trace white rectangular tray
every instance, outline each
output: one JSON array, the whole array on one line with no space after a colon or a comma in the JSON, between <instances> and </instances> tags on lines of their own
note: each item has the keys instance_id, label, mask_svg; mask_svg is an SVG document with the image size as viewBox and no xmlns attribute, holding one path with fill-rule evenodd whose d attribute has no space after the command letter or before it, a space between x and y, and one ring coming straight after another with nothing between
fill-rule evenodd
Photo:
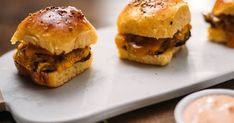
<instances>
[{"instance_id":1,"label":"white rectangular tray","mask_svg":"<svg viewBox=\"0 0 234 123\"><path fill-rule=\"evenodd\" d=\"M99 36L99 41L92 49L94 53L95 57L91 68L68 83L61 87L54 89L50 89L38 86L34 84L30 81L19 76L13 62L12 56L14 51L9 52L0 58L0 88L4 97L7 109L11 112L16 121L20 123L38 122L45 123L59 123L68 122L85 123L99 121L122 113L177 97L199 89L205 88L234 78L234 53L233 49L226 48L225 46L213 43L207 41L206 26L201 14L193 14L193 23L192 35L187 44L187 48L178 53L169 65L165 67L160 67L149 65L144 65L126 61L120 60L117 55L117 51L114 42L114 38L117 32L115 27L105 28L98 30Z\"/></svg>"}]
</instances>

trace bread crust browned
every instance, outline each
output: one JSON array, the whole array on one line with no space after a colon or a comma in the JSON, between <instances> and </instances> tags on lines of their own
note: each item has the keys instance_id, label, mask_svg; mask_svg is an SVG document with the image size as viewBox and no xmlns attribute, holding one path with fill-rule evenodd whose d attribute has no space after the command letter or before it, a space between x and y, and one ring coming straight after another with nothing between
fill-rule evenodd
<instances>
[{"instance_id":1,"label":"bread crust browned","mask_svg":"<svg viewBox=\"0 0 234 123\"><path fill-rule=\"evenodd\" d=\"M176 32L180 30L186 25L190 23L191 19L190 11L188 6L187 3L182 0L132 0L124 9L120 14L117 21L118 31L121 34L130 34L159 39L162 38L172 38Z\"/></svg>"},{"instance_id":2,"label":"bread crust browned","mask_svg":"<svg viewBox=\"0 0 234 123\"><path fill-rule=\"evenodd\" d=\"M216 0L216 2L213 8L212 12L215 16L224 15L234 15L234 0Z\"/></svg>"},{"instance_id":3,"label":"bread crust browned","mask_svg":"<svg viewBox=\"0 0 234 123\"><path fill-rule=\"evenodd\" d=\"M230 40L228 40L228 36L226 32L222 29L218 28L214 28L210 27L208 29L208 36L209 40L214 42L221 43L226 43Z\"/></svg>"},{"instance_id":4,"label":"bread crust browned","mask_svg":"<svg viewBox=\"0 0 234 123\"><path fill-rule=\"evenodd\" d=\"M14 44L18 41L22 41L28 43L30 43L36 46L43 48L47 50L53 54L58 55L62 53L66 53L70 52L75 49L79 48L83 48L92 44L96 43L97 39L97 35L95 29L85 17L82 12L74 7L69 6L67 7L48 7L35 13L31 14L22 21L19 25L16 31L10 41Z\"/></svg>"}]
</instances>

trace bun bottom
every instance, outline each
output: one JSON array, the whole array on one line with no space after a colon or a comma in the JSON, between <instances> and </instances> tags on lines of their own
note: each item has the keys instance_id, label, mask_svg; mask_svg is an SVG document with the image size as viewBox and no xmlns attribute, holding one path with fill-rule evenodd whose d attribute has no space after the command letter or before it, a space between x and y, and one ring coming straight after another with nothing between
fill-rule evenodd
<instances>
[{"instance_id":1,"label":"bun bottom","mask_svg":"<svg viewBox=\"0 0 234 123\"><path fill-rule=\"evenodd\" d=\"M126 59L132 61L139 62L139 63L155 65L164 66L170 63L173 57L178 51L184 47L185 47L183 44L182 46L171 48L165 51L163 54L159 55L154 55L138 56L135 55L130 53L122 48L118 48L119 56L122 59Z\"/></svg>"},{"instance_id":2,"label":"bun bottom","mask_svg":"<svg viewBox=\"0 0 234 123\"><path fill-rule=\"evenodd\" d=\"M228 41L228 36L226 34L224 30L210 27L208 29L208 36L209 40L215 42L220 43L224 43Z\"/></svg>"},{"instance_id":3,"label":"bun bottom","mask_svg":"<svg viewBox=\"0 0 234 123\"><path fill-rule=\"evenodd\" d=\"M70 80L90 67L93 59L93 55L91 55L91 57L87 60L83 62L79 62L74 64L73 66L68 68L63 71L59 72L57 71L48 73L42 72L37 72L31 71L27 69L26 68L15 61L15 64L20 74L30 77L34 82L40 85L50 87L58 87L66 83Z\"/></svg>"}]
</instances>

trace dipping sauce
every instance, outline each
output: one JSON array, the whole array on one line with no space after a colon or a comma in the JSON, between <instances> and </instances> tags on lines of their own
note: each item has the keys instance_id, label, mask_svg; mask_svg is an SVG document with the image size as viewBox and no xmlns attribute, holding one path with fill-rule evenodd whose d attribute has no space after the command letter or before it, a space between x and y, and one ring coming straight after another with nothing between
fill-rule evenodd
<instances>
[{"instance_id":1,"label":"dipping sauce","mask_svg":"<svg viewBox=\"0 0 234 123\"><path fill-rule=\"evenodd\" d=\"M184 112L184 123L234 123L234 97L225 95L216 95L212 96L208 96L202 97L196 100L187 106Z\"/></svg>"}]
</instances>

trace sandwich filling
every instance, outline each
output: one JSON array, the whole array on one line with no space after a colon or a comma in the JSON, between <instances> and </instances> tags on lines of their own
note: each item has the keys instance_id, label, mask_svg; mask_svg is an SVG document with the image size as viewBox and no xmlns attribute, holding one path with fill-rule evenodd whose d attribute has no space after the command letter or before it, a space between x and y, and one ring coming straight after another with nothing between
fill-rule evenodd
<instances>
[{"instance_id":1,"label":"sandwich filling","mask_svg":"<svg viewBox=\"0 0 234 123\"><path fill-rule=\"evenodd\" d=\"M190 30L192 25L188 24L181 30L176 33L173 37L173 38L158 39L154 38L144 37L136 35L128 34L118 34L116 38L116 43L118 48L121 48L128 51L130 53L138 56L151 55L160 55L164 53L166 51L171 48L178 47L184 45L191 35Z\"/></svg>"},{"instance_id":2,"label":"sandwich filling","mask_svg":"<svg viewBox=\"0 0 234 123\"><path fill-rule=\"evenodd\" d=\"M50 52L46 50L39 47L37 47L31 44L24 44L23 42L21 43L20 43L17 49L17 51L14 57L15 61L19 64L23 66L30 71L37 72L48 72L46 73L57 71L62 71L66 69L67 68L72 67L75 63L87 61L91 56L90 47L85 47L87 48L73 50L72 52L66 54L56 55L51 54Z\"/></svg>"},{"instance_id":3,"label":"sandwich filling","mask_svg":"<svg viewBox=\"0 0 234 123\"><path fill-rule=\"evenodd\" d=\"M230 15L222 15L216 16L211 13L206 13L208 14L204 14L204 18L206 22L210 23L211 27L214 28L223 30L225 32L229 39L227 43L228 46L230 47L234 47L234 34L233 36L234 32L234 16Z\"/></svg>"}]
</instances>

